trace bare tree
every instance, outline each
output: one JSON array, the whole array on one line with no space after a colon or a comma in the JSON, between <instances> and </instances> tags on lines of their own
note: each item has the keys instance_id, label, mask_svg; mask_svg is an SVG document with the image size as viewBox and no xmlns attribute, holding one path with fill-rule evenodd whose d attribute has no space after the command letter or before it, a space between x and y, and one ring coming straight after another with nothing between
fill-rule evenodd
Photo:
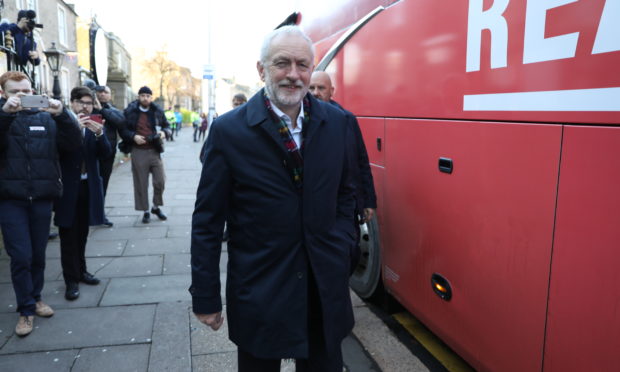
<instances>
[{"instance_id":1,"label":"bare tree","mask_svg":"<svg viewBox=\"0 0 620 372\"><path fill-rule=\"evenodd\" d=\"M167 87L171 79L179 70L179 66L173 61L168 58L168 52L164 49L157 51L152 58L145 61L144 68L145 72L155 79L159 87L158 91L154 92L156 96L164 98L164 94L163 89L165 84Z\"/></svg>"}]
</instances>

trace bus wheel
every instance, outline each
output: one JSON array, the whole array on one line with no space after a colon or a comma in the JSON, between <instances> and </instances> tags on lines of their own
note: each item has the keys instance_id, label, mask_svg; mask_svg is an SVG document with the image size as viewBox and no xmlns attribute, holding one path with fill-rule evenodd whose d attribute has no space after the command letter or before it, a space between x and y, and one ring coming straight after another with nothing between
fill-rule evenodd
<instances>
[{"instance_id":1,"label":"bus wheel","mask_svg":"<svg viewBox=\"0 0 620 372\"><path fill-rule=\"evenodd\" d=\"M361 255L358 264L349 281L350 287L355 291L357 295L363 299L369 299L376 291L381 278L381 262L378 225L375 217L372 220L360 226L360 241Z\"/></svg>"}]
</instances>

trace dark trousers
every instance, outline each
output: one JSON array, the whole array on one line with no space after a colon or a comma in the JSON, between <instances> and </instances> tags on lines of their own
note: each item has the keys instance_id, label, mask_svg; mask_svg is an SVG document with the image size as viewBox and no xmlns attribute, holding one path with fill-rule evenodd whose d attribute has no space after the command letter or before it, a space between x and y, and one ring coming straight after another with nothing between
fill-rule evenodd
<instances>
[{"instance_id":1,"label":"dark trousers","mask_svg":"<svg viewBox=\"0 0 620 372\"><path fill-rule=\"evenodd\" d=\"M320 297L312 275L311 275L308 282L309 308L308 316L309 348L309 359L296 359L296 372L342 372L343 366L343 362L341 349L335 350L328 352L325 345ZM238 352L238 372L279 372L281 359L261 359L239 349Z\"/></svg>"},{"instance_id":2,"label":"dark trousers","mask_svg":"<svg viewBox=\"0 0 620 372\"><path fill-rule=\"evenodd\" d=\"M10 258L11 277L17 303L17 311L24 316L35 315L35 303L41 299L41 292L44 284L45 252L50 229L50 225L52 206L52 201L34 201L0 200L0 221L5 249Z\"/></svg>"},{"instance_id":3,"label":"dark trousers","mask_svg":"<svg viewBox=\"0 0 620 372\"><path fill-rule=\"evenodd\" d=\"M77 283L86 270L85 251L89 229L89 201L88 184L87 180L81 180L79 188L74 222L72 226L68 227L59 227L59 232L61 251L61 263L63 271L63 276L66 283L72 282Z\"/></svg>"},{"instance_id":4,"label":"dark trousers","mask_svg":"<svg viewBox=\"0 0 620 372\"><path fill-rule=\"evenodd\" d=\"M113 168L115 158L116 154L116 151L113 151L113 154L109 157L104 159L100 159L99 162L100 168L100 172L103 182L104 198L107 194L107 190L109 181Z\"/></svg>"}]
</instances>

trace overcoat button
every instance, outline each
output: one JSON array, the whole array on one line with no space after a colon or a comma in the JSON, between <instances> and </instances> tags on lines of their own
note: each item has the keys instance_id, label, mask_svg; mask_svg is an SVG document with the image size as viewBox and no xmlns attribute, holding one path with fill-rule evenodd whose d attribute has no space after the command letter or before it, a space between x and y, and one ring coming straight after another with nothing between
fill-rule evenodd
<instances>
[{"instance_id":1,"label":"overcoat button","mask_svg":"<svg viewBox=\"0 0 620 372\"><path fill-rule=\"evenodd\" d=\"M303 277L303 273L302 272L298 272L297 275L299 279L302 279Z\"/></svg>"}]
</instances>

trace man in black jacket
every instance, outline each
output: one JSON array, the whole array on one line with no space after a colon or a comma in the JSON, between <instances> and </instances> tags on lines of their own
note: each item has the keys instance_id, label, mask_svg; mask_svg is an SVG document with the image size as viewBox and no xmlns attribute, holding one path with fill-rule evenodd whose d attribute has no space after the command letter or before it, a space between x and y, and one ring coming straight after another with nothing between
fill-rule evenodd
<instances>
[{"instance_id":1,"label":"man in black jacket","mask_svg":"<svg viewBox=\"0 0 620 372\"><path fill-rule=\"evenodd\" d=\"M165 176L163 164L160 154L163 150L162 140L169 125L162 109L152 102L152 92L149 87L145 86L138 91L139 99L129 104L124 113L127 125L120 131L124 141L132 144L132 170L134 185L135 210L144 211L142 223L150 223L148 192L149 173L153 178L153 205L150 212L156 214L160 220L166 220L167 218L160 208L163 204L163 195L165 184ZM162 128L159 132L157 127Z\"/></svg>"},{"instance_id":2,"label":"man in black jacket","mask_svg":"<svg viewBox=\"0 0 620 372\"><path fill-rule=\"evenodd\" d=\"M122 112L112 105L111 100L112 100L111 91L108 86L95 86L97 100L98 100L102 108L93 110L93 114L101 114L104 120L105 130L104 132L111 146L112 152L108 157L99 160L101 176L103 180L103 184L104 198L107 194L107 190L113 167L116 154L116 149L118 140L118 136L124 124L124 117ZM112 227L113 223L106 218L104 220L104 226Z\"/></svg>"},{"instance_id":3,"label":"man in black jacket","mask_svg":"<svg viewBox=\"0 0 620 372\"><path fill-rule=\"evenodd\" d=\"M41 293L44 282L45 252L49 231L53 200L61 195L63 186L60 180L59 151L70 151L79 147L81 143L81 135L77 125L58 100L49 99L49 108L40 109L28 109L22 106L21 97L33 94L31 85L26 75L20 72L10 71L0 76L0 86L2 90L0 117L0 220L5 248L11 259L11 276L20 315L15 331L18 336L25 336L32 331L34 315L49 317L54 313L50 307L41 301Z\"/></svg>"}]
</instances>

